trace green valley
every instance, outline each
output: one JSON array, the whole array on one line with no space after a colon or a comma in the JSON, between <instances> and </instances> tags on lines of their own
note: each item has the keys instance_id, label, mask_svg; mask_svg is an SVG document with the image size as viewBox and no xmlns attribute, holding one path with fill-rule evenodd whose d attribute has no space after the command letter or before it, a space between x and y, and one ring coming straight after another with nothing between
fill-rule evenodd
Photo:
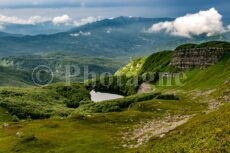
<instances>
[{"instance_id":1,"label":"green valley","mask_svg":"<svg viewBox=\"0 0 230 153\"><path fill-rule=\"evenodd\" d=\"M182 153L189 152L193 153L202 152L230 152L230 124L229 120L230 100L230 57L229 42L215 42L217 41L198 45L184 45L180 46L174 51L164 51L155 53L149 56L134 60L116 72L114 76L105 76L87 80L83 83L76 83L68 84L64 82L53 83L45 87L26 86L22 87L8 86L0 86L0 122L2 125L0 128L0 153L13 153L17 152L22 153L61 153L89 153L87 152L100 153L114 152L123 153L154 152L169 153L175 152ZM120 94L126 97L118 99L97 102L93 102L90 97L90 90ZM14 66L26 70L29 66L29 62L13 59ZM143 84L151 89L143 93L140 88ZM107 68L117 66L106 63ZM200 64L207 59L207 65ZM16 73L19 79L22 73ZM10 70L11 65L4 69ZM183 61L184 57L190 63ZM98 64L102 64L100 59ZM195 53L197 58L193 57Z\"/></svg>"}]
</instances>

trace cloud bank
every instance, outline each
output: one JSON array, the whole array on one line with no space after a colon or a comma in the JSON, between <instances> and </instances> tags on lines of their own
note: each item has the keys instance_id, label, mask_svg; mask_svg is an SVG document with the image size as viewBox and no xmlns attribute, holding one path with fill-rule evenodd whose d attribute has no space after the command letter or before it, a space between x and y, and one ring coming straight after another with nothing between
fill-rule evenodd
<instances>
[{"instance_id":1,"label":"cloud bank","mask_svg":"<svg viewBox=\"0 0 230 153\"><path fill-rule=\"evenodd\" d=\"M13 16L9 16L1 15L0 13L0 29L3 29L4 27L4 25L11 24L29 25L35 25L41 23L47 22L51 22L52 24L56 26L61 25L79 26L80 26L91 23L98 21L102 19L102 17L89 17L78 20L75 20L73 19L69 16L65 14L61 16L59 16L52 18L37 16L33 16L26 19L24 19L17 17Z\"/></svg>"},{"instance_id":2,"label":"cloud bank","mask_svg":"<svg viewBox=\"0 0 230 153\"><path fill-rule=\"evenodd\" d=\"M0 13L0 23L5 24L3 23L10 24L35 24L48 21L50 19L38 16L34 16L27 19L21 19L17 17L11 16L13 17L2 15Z\"/></svg>"},{"instance_id":3,"label":"cloud bank","mask_svg":"<svg viewBox=\"0 0 230 153\"><path fill-rule=\"evenodd\" d=\"M73 19L71 18L67 15L61 15L63 16L54 17L52 21L55 25L62 24L70 24L71 23Z\"/></svg>"},{"instance_id":4,"label":"cloud bank","mask_svg":"<svg viewBox=\"0 0 230 153\"><path fill-rule=\"evenodd\" d=\"M76 26L80 26L91 23L99 21L103 19L102 17L89 17L87 18L82 19L79 21L75 21L74 24Z\"/></svg>"},{"instance_id":5,"label":"cloud bank","mask_svg":"<svg viewBox=\"0 0 230 153\"><path fill-rule=\"evenodd\" d=\"M91 34L91 32L84 32L80 31L79 33L70 34L70 36L74 37L83 36L90 36Z\"/></svg>"},{"instance_id":6,"label":"cloud bank","mask_svg":"<svg viewBox=\"0 0 230 153\"><path fill-rule=\"evenodd\" d=\"M222 19L222 15L214 8L205 11L201 11L197 13L193 14L188 14L184 16L176 18L174 21L168 22L162 22L155 24L149 29L148 28L148 32L154 32L165 31L165 32L170 34L176 36L188 37L189 38L193 36L197 36L202 34L206 34L207 36L211 36L217 34L226 32L230 27L226 28L223 25Z\"/></svg>"}]
</instances>

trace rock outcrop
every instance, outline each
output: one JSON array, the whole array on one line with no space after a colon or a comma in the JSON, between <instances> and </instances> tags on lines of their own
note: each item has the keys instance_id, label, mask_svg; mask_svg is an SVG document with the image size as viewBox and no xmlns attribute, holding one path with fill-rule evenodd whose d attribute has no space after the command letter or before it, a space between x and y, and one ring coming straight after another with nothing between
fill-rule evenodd
<instances>
[{"instance_id":1,"label":"rock outcrop","mask_svg":"<svg viewBox=\"0 0 230 153\"><path fill-rule=\"evenodd\" d=\"M206 48L198 48L186 49L176 50L171 61L170 65L182 70L194 68L200 68L200 69L213 65L217 64L218 62L221 58L228 50L223 48L208 47Z\"/></svg>"}]
</instances>

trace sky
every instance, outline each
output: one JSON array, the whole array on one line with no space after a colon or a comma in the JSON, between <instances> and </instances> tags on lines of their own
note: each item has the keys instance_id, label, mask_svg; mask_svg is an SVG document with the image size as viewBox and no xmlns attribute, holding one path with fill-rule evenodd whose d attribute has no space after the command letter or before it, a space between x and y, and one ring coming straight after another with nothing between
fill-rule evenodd
<instances>
[{"instance_id":1,"label":"sky","mask_svg":"<svg viewBox=\"0 0 230 153\"><path fill-rule=\"evenodd\" d=\"M91 16L98 17L98 16L106 18L121 16L127 16L150 17L176 17L184 15L188 13L193 13L197 12L201 10L207 10L211 8L215 8L221 13L225 19L230 18L230 0L166 0L0 0L0 15L7 16L12 16L22 18L28 18L32 16L40 16L49 18L51 17L53 18L58 16L67 15L74 19L78 19L85 18Z\"/></svg>"}]
</instances>

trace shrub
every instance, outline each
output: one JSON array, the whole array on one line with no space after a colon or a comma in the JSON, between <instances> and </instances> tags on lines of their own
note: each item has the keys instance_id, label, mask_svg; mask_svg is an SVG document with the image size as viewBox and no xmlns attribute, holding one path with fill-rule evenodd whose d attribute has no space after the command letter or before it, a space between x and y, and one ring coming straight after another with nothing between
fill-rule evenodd
<instances>
[{"instance_id":1,"label":"shrub","mask_svg":"<svg viewBox=\"0 0 230 153\"><path fill-rule=\"evenodd\" d=\"M176 96L172 94L168 94L170 95L161 95L157 96L157 99L168 100L179 100L179 97Z\"/></svg>"},{"instance_id":2,"label":"shrub","mask_svg":"<svg viewBox=\"0 0 230 153\"><path fill-rule=\"evenodd\" d=\"M90 100L90 94L88 90L81 84L75 84L77 83L70 85L72 86L64 85L60 85L60 82L59 84L55 84L48 87L48 88L56 91L57 93L66 98L65 102L67 106L67 107L71 108L75 108L79 107L81 101L85 101Z\"/></svg>"},{"instance_id":3,"label":"shrub","mask_svg":"<svg viewBox=\"0 0 230 153\"><path fill-rule=\"evenodd\" d=\"M19 120L19 118L15 115L12 116L12 121L14 122L18 122Z\"/></svg>"},{"instance_id":4,"label":"shrub","mask_svg":"<svg viewBox=\"0 0 230 153\"><path fill-rule=\"evenodd\" d=\"M58 116L65 117L69 115L73 110L72 108L77 108L80 104L80 102L84 103L90 100L90 95L88 90L81 84L74 84L71 86L66 86L61 83L56 83L58 84L53 84L47 87L41 88L10 88L4 87L0 88L0 106L7 109L11 114L16 116L20 119L40 119L49 118L52 116ZM64 107L67 105L69 107Z\"/></svg>"},{"instance_id":5,"label":"shrub","mask_svg":"<svg viewBox=\"0 0 230 153\"><path fill-rule=\"evenodd\" d=\"M95 91L106 92L117 94L121 95L128 96L136 94L138 90L140 85L144 82L149 82L154 83L159 79L159 75L156 71L156 73L146 73L142 75L130 77L122 76L112 76L97 78L98 79L88 81L85 85L88 90L90 90L94 89Z\"/></svg>"},{"instance_id":6,"label":"shrub","mask_svg":"<svg viewBox=\"0 0 230 153\"><path fill-rule=\"evenodd\" d=\"M92 103L81 106L78 108L78 112L85 113L102 113L113 112L117 112L121 111L126 108L127 108L132 104L136 102L139 102L153 99L160 95L160 93L147 93L149 94L145 94L135 95L119 99L111 100L106 101L98 103Z\"/></svg>"}]
</instances>

